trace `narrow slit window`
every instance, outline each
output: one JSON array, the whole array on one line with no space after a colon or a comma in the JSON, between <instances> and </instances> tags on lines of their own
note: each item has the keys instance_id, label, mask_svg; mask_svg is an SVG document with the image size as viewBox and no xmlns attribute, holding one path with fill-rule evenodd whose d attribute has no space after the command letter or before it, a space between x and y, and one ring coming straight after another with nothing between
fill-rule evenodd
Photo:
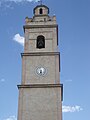
<instances>
[{"instance_id":1,"label":"narrow slit window","mask_svg":"<svg viewBox=\"0 0 90 120\"><path fill-rule=\"evenodd\" d=\"M41 14L43 14L43 9L41 7L39 10L40 15Z\"/></svg>"}]
</instances>

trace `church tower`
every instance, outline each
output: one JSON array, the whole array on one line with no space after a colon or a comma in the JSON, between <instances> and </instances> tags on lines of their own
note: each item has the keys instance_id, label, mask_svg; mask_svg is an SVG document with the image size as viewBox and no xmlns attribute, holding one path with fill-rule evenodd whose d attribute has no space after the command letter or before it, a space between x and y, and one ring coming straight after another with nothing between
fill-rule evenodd
<instances>
[{"instance_id":1,"label":"church tower","mask_svg":"<svg viewBox=\"0 0 90 120\"><path fill-rule=\"evenodd\" d=\"M21 54L22 58L22 78L21 85L18 85L19 93L18 113L18 120L62 120L62 108L63 90L63 86L60 82L60 54L58 51L58 26L56 22L56 16L49 16L49 9L47 6L40 4L42 5L37 5L33 10L33 18L30 18L26 17L25 22L24 28L25 38L24 49L24 53Z\"/></svg>"}]
</instances>

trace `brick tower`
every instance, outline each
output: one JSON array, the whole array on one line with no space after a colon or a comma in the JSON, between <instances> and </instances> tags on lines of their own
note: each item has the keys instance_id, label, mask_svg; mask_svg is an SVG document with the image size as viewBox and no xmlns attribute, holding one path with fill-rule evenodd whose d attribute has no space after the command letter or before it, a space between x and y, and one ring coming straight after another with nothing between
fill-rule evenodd
<instances>
[{"instance_id":1,"label":"brick tower","mask_svg":"<svg viewBox=\"0 0 90 120\"><path fill-rule=\"evenodd\" d=\"M20 54L22 55L22 78L21 85L18 85L19 93L18 113L18 120L62 120L62 108L63 90L63 86L60 82L60 54L58 51L58 26L56 22L56 16L49 16L49 9L47 6L40 4L42 5L37 5L33 10L34 15L33 18L30 18L26 17L25 22L26 22L24 26L25 40L24 49L24 53Z\"/></svg>"}]
</instances>

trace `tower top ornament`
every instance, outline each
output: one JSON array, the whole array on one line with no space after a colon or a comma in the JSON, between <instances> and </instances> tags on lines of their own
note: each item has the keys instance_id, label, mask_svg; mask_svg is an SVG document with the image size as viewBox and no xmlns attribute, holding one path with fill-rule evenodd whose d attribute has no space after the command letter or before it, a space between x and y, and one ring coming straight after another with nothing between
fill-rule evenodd
<instances>
[{"instance_id":1,"label":"tower top ornament","mask_svg":"<svg viewBox=\"0 0 90 120\"><path fill-rule=\"evenodd\" d=\"M38 0L38 2L41 6L43 1L42 0Z\"/></svg>"}]
</instances>

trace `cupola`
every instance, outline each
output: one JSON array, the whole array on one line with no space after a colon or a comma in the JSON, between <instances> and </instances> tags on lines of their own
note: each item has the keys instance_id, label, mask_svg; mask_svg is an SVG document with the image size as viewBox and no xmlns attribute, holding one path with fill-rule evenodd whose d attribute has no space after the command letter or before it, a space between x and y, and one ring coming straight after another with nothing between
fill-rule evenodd
<instances>
[{"instance_id":1,"label":"cupola","mask_svg":"<svg viewBox=\"0 0 90 120\"><path fill-rule=\"evenodd\" d=\"M49 13L49 8L47 6L40 4L42 5L38 5L34 8L33 12L35 16L40 15L48 15Z\"/></svg>"}]
</instances>

